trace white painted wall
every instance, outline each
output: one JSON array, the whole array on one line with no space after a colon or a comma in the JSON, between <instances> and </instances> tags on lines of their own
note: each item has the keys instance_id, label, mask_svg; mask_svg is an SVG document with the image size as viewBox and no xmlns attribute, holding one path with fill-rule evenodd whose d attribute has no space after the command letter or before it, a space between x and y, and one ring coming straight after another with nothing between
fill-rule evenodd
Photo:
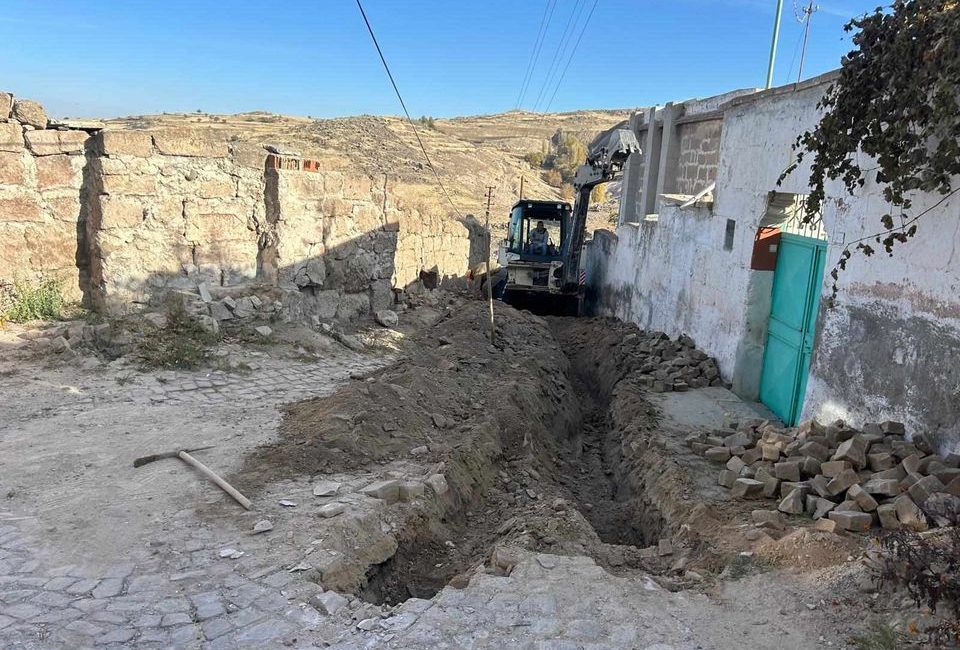
<instances>
[{"instance_id":1,"label":"white painted wall","mask_svg":"<svg viewBox=\"0 0 960 650\"><path fill-rule=\"evenodd\" d=\"M798 169L778 188L776 179L793 158L792 145L798 134L813 126L820 115L816 105L830 80L829 76L795 87L791 86L733 100L726 106L714 209L665 207L657 219L624 225L591 251L591 290L598 311L676 336L685 332L719 363L722 376L747 396L756 390L765 337L771 274L749 270L754 234L766 209L768 191L808 193L809 168ZM891 419L905 422L909 432L923 431L931 434L942 451L960 450L960 197L953 198L926 215L915 238L897 248L892 259L881 251L870 259L856 253L840 279L837 305L830 310L822 303L803 415L828 421L840 417L854 424ZM873 178L852 197L837 182L829 185L823 214L829 237L827 275L847 243L877 231L885 209L880 188ZM738 222L732 251L722 250L727 218ZM931 206L940 196L915 198L915 211ZM830 275L825 276L823 302L830 294Z\"/></svg>"}]
</instances>

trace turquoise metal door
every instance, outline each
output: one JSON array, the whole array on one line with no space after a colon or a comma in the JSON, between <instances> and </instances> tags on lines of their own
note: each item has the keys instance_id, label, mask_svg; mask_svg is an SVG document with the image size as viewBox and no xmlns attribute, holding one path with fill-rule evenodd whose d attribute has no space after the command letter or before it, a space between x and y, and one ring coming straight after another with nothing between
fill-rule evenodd
<instances>
[{"instance_id":1,"label":"turquoise metal door","mask_svg":"<svg viewBox=\"0 0 960 650\"><path fill-rule=\"evenodd\" d=\"M781 236L773 284L771 311L761 377L760 400L788 426L796 425L801 413L812 351L823 276L826 251L826 241L785 233Z\"/></svg>"}]
</instances>

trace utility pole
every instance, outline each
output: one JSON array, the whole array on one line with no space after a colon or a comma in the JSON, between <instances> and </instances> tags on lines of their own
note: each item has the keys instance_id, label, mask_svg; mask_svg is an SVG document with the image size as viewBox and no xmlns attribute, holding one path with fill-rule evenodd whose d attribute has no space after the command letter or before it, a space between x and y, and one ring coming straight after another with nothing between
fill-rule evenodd
<instances>
[{"instance_id":1,"label":"utility pole","mask_svg":"<svg viewBox=\"0 0 960 650\"><path fill-rule=\"evenodd\" d=\"M815 6L812 0L803 8L802 12L804 15L802 19L805 23L803 41L800 58L797 82L798 84L801 80L804 62L811 22L812 14L819 10L819 6Z\"/></svg>"},{"instance_id":2,"label":"utility pole","mask_svg":"<svg viewBox=\"0 0 960 650\"><path fill-rule=\"evenodd\" d=\"M524 190L524 180L525 180L523 175L521 175L520 181L519 200L523 200Z\"/></svg>"},{"instance_id":3,"label":"utility pole","mask_svg":"<svg viewBox=\"0 0 960 650\"><path fill-rule=\"evenodd\" d=\"M778 42L783 4L783 0L777 0L777 5L772 40L769 58L768 68L765 88L772 88L774 66Z\"/></svg>"},{"instance_id":4,"label":"utility pole","mask_svg":"<svg viewBox=\"0 0 960 650\"><path fill-rule=\"evenodd\" d=\"M486 271L487 296L489 308L490 326L490 343L495 344L495 326L492 285L493 283L493 275L490 261L492 250L492 233L490 227L490 213L494 186L487 186L487 197L485 225L487 238L486 263Z\"/></svg>"}]
</instances>

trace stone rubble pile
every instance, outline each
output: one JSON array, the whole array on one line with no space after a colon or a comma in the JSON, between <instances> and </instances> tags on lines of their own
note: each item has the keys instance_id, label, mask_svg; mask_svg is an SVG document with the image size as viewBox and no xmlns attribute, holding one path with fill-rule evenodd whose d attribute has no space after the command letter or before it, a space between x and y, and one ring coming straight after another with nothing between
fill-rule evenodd
<instances>
[{"instance_id":1,"label":"stone rubble pile","mask_svg":"<svg viewBox=\"0 0 960 650\"><path fill-rule=\"evenodd\" d=\"M866 425L859 431L840 420L825 426L814 420L805 422L796 428L782 429L767 421L757 420L735 424L732 428L692 436L687 439L688 446L711 461L725 465L719 476L719 484L731 490L732 496L747 499L779 499L777 511L754 511L754 519L760 526L781 527L781 513L812 516L819 530L867 531L876 524L887 530L907 529L920 532L932 526L949 526L954 516L960 514L960 454L937 455L927 435L917 434L907 442L903 423L889 421Z\"/></svg>"},{"instance_id":2,"label":"stone rubble pile","mask_svg":"<svg viewBox=\"0 0 960 650\"><path fill-rule=\"evenodd\" d=\"M629 334L624 339L624 343L629 343L633 340L638 340L633 351L641 364L636 370L640 373L639 382L654 392L684 391L690 388L698 388L723 385L716 362L702 351L696 348L695 343L689 336L682 335L674 342L664 332L650 331L641 331Z\"/></svg>"}]
</instances>

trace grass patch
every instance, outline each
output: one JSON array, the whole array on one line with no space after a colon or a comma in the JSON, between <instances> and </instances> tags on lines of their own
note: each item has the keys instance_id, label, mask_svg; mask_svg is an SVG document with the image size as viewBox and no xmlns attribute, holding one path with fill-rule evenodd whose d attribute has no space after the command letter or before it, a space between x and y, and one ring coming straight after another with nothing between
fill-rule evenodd
<instances>
[{"instance_id":1,"label":"grass patch","mask_svg":"<svg viewBox=\"0 0 960 650\"><path fill-rule=\"evenodd\" d=\"M900 650L905 647L904 638L897 630L887 623L880 623L865 634L854 637L852 640L857 650Z\"/></svg>"},{"instance_id":2,"label":"grass patch","mask_svg":"<svg viewBox=\"0 0 960 650\"><path fill-rule=\"evenodd\" d=\"M9 305L5 305L0 315L0 321L7 321L20 323L37 320L60 320L64 308L63 285L61 281L53 279L47 279L34 284L19 280L15 280L12 288L7 288Z\"/></svg>"},{"instance_id":3,"label":"grass patch","mask_svg":"<svg viewBox=\"0 0 960 650\"><path fill-rule=\"evenodd\" d=\"M211 348L219 342L219 337L205 328L185 312L181 306L168 309L167 317L168 325L164 329L152 331L139 338L136 355L143 369L193 369L209 363L211 356Z\"/></svg>"}]
</instances>

